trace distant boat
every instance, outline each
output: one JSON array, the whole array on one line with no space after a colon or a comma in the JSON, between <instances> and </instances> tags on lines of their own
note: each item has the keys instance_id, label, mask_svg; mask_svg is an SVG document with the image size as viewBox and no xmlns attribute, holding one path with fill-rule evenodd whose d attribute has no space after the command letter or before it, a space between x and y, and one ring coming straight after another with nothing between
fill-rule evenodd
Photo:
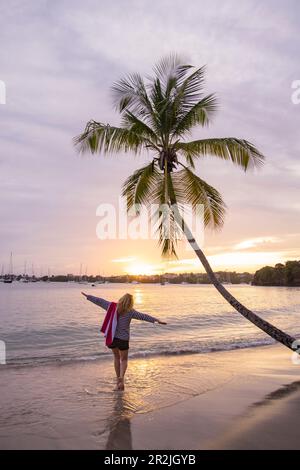
<instances>
[{"instance_id":1,"label":"distant boat","mask_svg":"<svg viewBox=\"0 0 300 470\"><path fill-rule=\"evenodd\" d=\"M10 258L10 267L9 271L11 274L4 276L4 278L3 282L7 284L11 284L13 281L13 264L12 257L12 253L11 251Z\"/></svg>"},{"instance_id":2,"label":"distant boat","mask_svg":"<svg viewBox=\"0 0 300 470\"><path fill-rule=\"evenodd\" d=\"M82 262L80 265L80 272L78 282L79 284L88 285L88 282L87 281L83 279L82 272ZM85 276L86 278L86 275Z\"/></svg>"},{"instance_id":3,"label":"distant boat","mask_svg":"<svg viewBox=\"0 0 300 470\"><path fill-rule=\"evenodd\" d=\"M27 274L27 262L25 259L24 266L24 273L20 281L23 283L29 283L29 280Z\"/></svg>"}]
</instances>

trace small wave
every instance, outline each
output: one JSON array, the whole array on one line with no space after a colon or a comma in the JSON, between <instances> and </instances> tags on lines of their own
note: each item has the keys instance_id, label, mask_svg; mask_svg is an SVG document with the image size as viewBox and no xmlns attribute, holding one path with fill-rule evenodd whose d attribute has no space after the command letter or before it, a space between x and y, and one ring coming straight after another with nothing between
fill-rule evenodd
<instances>
[{"instance_id":1,"label":"small wave","mask_svg":"<svg viewBox=\"0 0 300 470\"><path fill-rule=\"evenodd\" d=\"M164 356L172 356L196 354L204 354L217 352L228 351L266 346L277 342L271 338L263 338L258 340L234 342L225 344L216 344L191 347L167 348L165 349L161 348L157 350L151 349L140 351L135 351L130 353L130 357L134 359ZM49 365L64 365L74 363L96 361L110 359L112 355L107 351L98 353L76 356L57 356L16 358L10 359L4 367L14 368L23 367L33 367Z\"/></svg>"},{"instance_id":2,"label":"small wave","mask_svg":"<svg viewBox=\"0 0 300 470\"><path fill-rule=\"evenodd\" d=\"M194 348L170 349L155 351L151 350L133 352L130 356L132 358L139 358L159 356L187 355L194 354L200 354L218 352L227 351L257 347L270 345L275 343L276 341L270 338L254 341L250 343L249 342L245 342L205 346L198 348Z\"/></svg>"},{"instance_id":3,"label":"small wave","mask_svg":"<svg viewBox=\"0 0 300 470\"><path fill-rule=\"evenodd\" d=\"M6 364L1 367L5 368L12 367L10 368L19 367L34 367L46 365L60 365L75 362L80 362L93 361L98 360L108 355L105 351L104 353L95 353L94 355L78 356L49 356L41 357L41 356L21 358L15 357L17 358L8 359Z\"/></svg>"}]
</instances>

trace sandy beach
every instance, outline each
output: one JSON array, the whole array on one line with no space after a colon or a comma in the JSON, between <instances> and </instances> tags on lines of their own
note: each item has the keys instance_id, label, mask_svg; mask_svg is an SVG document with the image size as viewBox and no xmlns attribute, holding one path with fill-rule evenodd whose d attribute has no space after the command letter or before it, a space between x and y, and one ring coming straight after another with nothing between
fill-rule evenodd
<instances>
[{"instance_id":1,"label":"sandy beach","mask_svg":"<svg viewBox=\"0 0 300 470\"><path fill-rule=\"evenodd\" d=\"M300 385L298 368L290 363L289 352L278 346L238 351L223 354L221 359L219 352L215 356L216 362L224 360L234 373L230 381L220 387L189 400L183 404L136 419L133 423L136 430L136 435L135 445L139 448L143 448L143 442L148 442L148 448L190 449L299 449L299 432L298 427L299 413ZM241 373L234 369L239 361L243 369Z\"/></svg>"},{"instance_id":2,"label":"sandy beach","mask_svg":"<svg viewBox=\"0 0 300 470\"><path fill-rule=\"evenodd\" d=\"M2 383L0 443L0 449L296 449L300 447L298 423L300 416L299 407L300 393L299 366L292 365L290 352L281 345L206 354L199 354L131 359L125 393L112 391L114 383L111 362L107 360L40 367L1 367Z\"/></svg>"}]
</instances>

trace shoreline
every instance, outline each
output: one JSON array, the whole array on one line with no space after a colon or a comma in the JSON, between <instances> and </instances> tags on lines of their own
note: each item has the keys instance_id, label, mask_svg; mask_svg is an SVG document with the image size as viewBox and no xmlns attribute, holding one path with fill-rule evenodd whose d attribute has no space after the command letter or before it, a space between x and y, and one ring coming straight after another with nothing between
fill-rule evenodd
<instances>
[{"instance_id":1,"label":"shoreline","mask_svg":"<svg viewBox=\"0 0 300 470\"><path fill-rule=\"evenodd\" d=\"M103 282L93 281L87 281L83 283L78 281L70 280L45 280L37 278L35 281L27 281L26 284L31 284L50 285L48 284L59 285L67 284L72 285L85 286L89 288L96 288L103 287L108 285L111 286L120 284L123 285L151 285L162 286L166 285L171 286L180 286L184 285L189 286L213 286L212 282L191 282L187 281L177 282L173 282L172 280L163 282L163 283L158 280L152 281L148 280L136 281L107 281ZM232 286L236 286L263 287L269 287L292 288L299 288L300 284L279 284L243 282L232 282L222 281L222 284L232 287ZM18 279L14 279L11 283L16 283L21 285L24 284L24 281ZM3 281L5 280L0 279L0 284L8 284Z\"/></svg>"},{"instance_id":2,"label":"shoreline","mask_svg":"<svg viewBox=\"0 0 300 470\"><path fill-rule=\"evenodd\" d=\"M131 360L139 359L143 360L161 358L182 357L186 356L214 354L248 350L259 348L270 347L276 345L275 339L266 339L265 340L257 343L247 343L236 345L236 344L220 346L209 346L205 349L201 350L194 350L190 349L177 351L169 351L171 350L152 352L131 352L130 357ZM71 357L62 359L60 358L50 357L45 360L44 358L36 357L34 363L32 358L28 358L29 363L22 359L16 358L10 359L3 365L0 364L0 370L17 369L54 366L58 366L81 364L92 362L96 363L96 364L102 361L111 361L111 354L105 350L103 353L98 353L98 356L93 357L89 356L75 357Z\"/></svg>"},{"instance_id":3,"label":"shoreline","mask_svg":"<svg viewBox=\"0 0 300 470\"><path fill-rule=\"evenodd\" d=\"M0 449L105 449L110 450L125 449L170 449L285 448L300 448L300 435L296 425L300 414L297 409L300 397L299 368L291 363L289 350L279 345L220 352L130 360L126 389L124 393L112 391L114 383L111 361L50 365L42 367L1 370L3 389L1 400L2 408L0 432ZM281 420L291 429L292 438L287 439L279 432L267 432Z\"/></svg>"}]
</instances>

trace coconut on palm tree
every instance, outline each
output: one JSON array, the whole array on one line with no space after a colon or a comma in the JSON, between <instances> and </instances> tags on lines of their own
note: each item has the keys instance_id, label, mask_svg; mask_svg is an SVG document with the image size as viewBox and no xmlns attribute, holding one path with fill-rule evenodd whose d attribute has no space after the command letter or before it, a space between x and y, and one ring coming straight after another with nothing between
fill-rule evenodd
<instances>
[{"instance_id":1,"label":"coconut on palm tree","mask_svg":"<svg viewBox=\"0 0 300 470\"><path fill-rule=\"evenodd\" d=\"M263 319L243 305L227 290L217 278L204 254L184 220L180 207L184 204L189 204L195 210L200 203L204 209L204 225L219 229L223 225L226 206L221 195L217 190L194 173L195 161L206 156L212 156L229 161L247 171L261 166L265 160L263 154L249 141L230 137L195 140L187 140L195 126L208 126L217 108L216 96L212 94L204 95L203 91L205 72L205 67L194 68L173 55L159 62L154 68L154 75L145 80L137 73L128 75L113 85L112 89L116 108L120 112L122 120L120 127L102 123L93 120L88 122L83 133L74 139L80 152L102 153L131 152L136 154L144 150L152 154L150 163L134 172L124 183L122 195L127 197L128 210L141 205L158 204L160 208L156 212L159 234L159 239L163 256L176 256L176 245L178 238L178 229L184 233L206 271L211 282L223 297L242 315L270 336L291 349L295 349L295 339Z\"/></svg>"}]
</instances>

